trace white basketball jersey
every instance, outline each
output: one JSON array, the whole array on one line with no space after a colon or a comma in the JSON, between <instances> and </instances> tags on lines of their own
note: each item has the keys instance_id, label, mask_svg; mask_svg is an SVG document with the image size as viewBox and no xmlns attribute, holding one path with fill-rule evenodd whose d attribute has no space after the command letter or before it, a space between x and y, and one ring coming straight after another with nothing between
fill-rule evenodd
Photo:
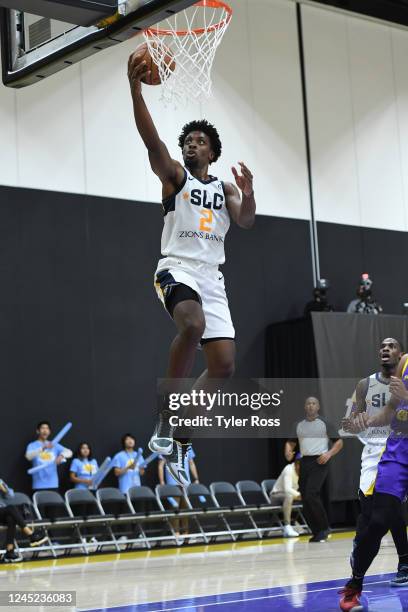
<instances>
[{"instance_id":1,"label":"white basketball jersey","mask_svg":"<svg viewBox=\"0 0 408 612\"><path fill-rule=\"evenodd\" d=\"M223 182L212 176L206 181L201 181L195 177L185 168L185 178L178 192L163 201L164 217L164 225L161 243L161 251L163 256L170 256L190 259L213 265L219 265L225 263L224 241L230 225L230 219L226 204Z\"/></svg>"},{"instance_id":2,"label":"white basketball jersey","mask_svg":"<svg viewBox=\"0 0 408 612\"><path fill-rule=\"evenodd\" d=\"M378 464L384 449L389 432L389 426L383 426L381 427L371 427L359 437L365 446L362 453L361 465L360 488L365 494L372 493L373 486L376 478ZM369 416L375 415L386 405L390 398L389 384L382 382L379 373L374 373L369 378L369 384L366 396L366 410Z\"/></svg>"}]
</instances>

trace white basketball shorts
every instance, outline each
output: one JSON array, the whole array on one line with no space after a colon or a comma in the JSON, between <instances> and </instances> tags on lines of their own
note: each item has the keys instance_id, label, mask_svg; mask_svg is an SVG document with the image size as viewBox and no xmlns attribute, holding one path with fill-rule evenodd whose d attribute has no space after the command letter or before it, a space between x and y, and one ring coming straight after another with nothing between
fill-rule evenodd
<instances>
[{"instance_id":1,"label":"white basketball shorts","mask_svg":"<svg viewBox=\"0 0 408 612\"><path fill-rule=\"evenodd\" d=\"M235 333L229 309L225 288L224 277L217 266L191 260L172 257L166 257L159 260L154 279L156 291L161 301L165 307L165 299L171 290L178 285L183 284L189 287L197 293L200 299L206 322L202 343L213 340L229 338L234 339Z\"/></svg>"},{"instance_id":2,"label":"white basketball shorts","mask_svg":"<svg viewBox=\"0 0 408 612\"><path fill-rule=\"evenodd\" d=\"M369 495L373 494L378 469L378 465L385 447L386 440L381 443L367 443L364 447L362 452L360 482L360 489L365 495Z\"/></svg>"}]
</instances>

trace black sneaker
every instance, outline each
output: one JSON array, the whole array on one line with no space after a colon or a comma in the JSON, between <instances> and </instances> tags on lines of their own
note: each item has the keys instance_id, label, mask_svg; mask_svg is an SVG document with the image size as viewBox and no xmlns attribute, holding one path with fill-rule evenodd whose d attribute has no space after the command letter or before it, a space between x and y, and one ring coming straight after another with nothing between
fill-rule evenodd
<instances>
[{"instance_id":1,"label":"black sneaker","mask_svg":"<svg viewBox=\"0 0 408 612\"><path fill-rule=\"evenodd\" d=\"M15 551L16 550L9 550L4 554L3 558L3 562L6 563L18 563L23 561L23 557L20 553Z\"/></svg>"},{"instance_id":2,"label":"black sneaker","mask_svg":"<svg viewBox=\"0 0 408 612\"><path fill-rule=\"evenodd\" d=\"M171 454L173 450L173 437L174 427L169 424L169 419L172 413L169 409L164 409L160 411L158 423L157 424L153 434L148 444L150 450L165 456L167 456Z\"/></svg>"},{"instance_id":3,"label":"black sneaker","mask_svg":"<svg viewBox=\"0 0 408 612\"><path fill-rule=\"evenodd\" d=\"M38 528L30 537L30 546L33 547L39 546L48 540L48 538L43 528Z\"/></svg>"},{"instance_id":4,"label":"black sneaker","mask_svg":"<svg viewBox=\"0 0 408 612\"><path fill-rule=\"evenodd\" d=\"M322 531L312 536L309 540L310 543L313 543L326 542L329 536L329 532L327 531Z\"/></svg>"},{"instance_id":5,"label":"black sneaker","mask_svg":"<svg viewBox=\"0 0 408 612\"><path fill-rule=\"evenodd\" d=\"M191 482L185 468L186 456L191 446L190 444L182 444L174 439L173 444L173 450L170 456L165 457L166 467L173 478L183 488L188 486Z\"/></svg>"},{"instance_id":6,"label":"black sneaker","mask_svg":"<svg viewBox=\"0 0 408 612\"><path fill-rule=\"evenodd\" d=\"M390 586L393 587L407 587L408 585L408 565L404 564L402 564L398 566L398 570L396 576L390 580Z\"/></svg>"}]
</instances>

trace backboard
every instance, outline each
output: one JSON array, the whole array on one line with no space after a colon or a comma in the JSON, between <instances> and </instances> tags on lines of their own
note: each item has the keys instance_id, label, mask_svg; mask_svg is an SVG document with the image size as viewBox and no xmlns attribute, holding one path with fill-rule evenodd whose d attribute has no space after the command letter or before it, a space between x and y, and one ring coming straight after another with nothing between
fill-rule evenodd
<instances>
[{"instance_id":1,"label":"backboard","mask_svg":"<svg viewBox=\"0 0 408 612\"><path fill-rule=\"evenodd\" d=\"M7 86L19 88L33 84L81 60L106 48L120 43L172 14L176 13L194 4L196 0L111 0L103 2L91 2L87 4L102 5L104 10L98 13L98 18L102 20L92 25L77 25L82 22L84 13L79 14L72 11L73 1L55 0L56 12L44 10L42 15L38 15L14 8L0 8L0 27L3 83ZM27 5L26 0L1 0L0 5L23 6ZM76 0L76 4L86 4L86 0ZM52 14L58 14L58 19L53 19ZM52 5L52 0L48 0L47 5Z\"/></svg>"}]
</instances>

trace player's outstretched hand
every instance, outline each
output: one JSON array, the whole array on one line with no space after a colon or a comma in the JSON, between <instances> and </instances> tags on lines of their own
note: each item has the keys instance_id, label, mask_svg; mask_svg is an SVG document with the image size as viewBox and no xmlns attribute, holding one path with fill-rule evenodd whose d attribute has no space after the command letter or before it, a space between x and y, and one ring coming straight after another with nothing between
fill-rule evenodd
<instances>
[{"instance_id":1,"label":"player's outstretched hand","mask_svg":"<svg viewBox=\"0 0 408 612\"><path fill-rule=\"evenodd\" d=\"M144 76L148 76L149 72L151 72L147 70L147 65L146 61L140 61L144 55L144 51L136 51L129 56L128 65L128 77L132 95L141 93L141 80Z\"/></svg>"},{"instance_id":2,"label":"player's outstretched hand","mask_svg":"<svg viewBox=\"0 0 408 612\"><path fill-rule=\"evenodd\" d=\"M242 174L240 175L235 167L232 167L232 172L234 176L236 183L238 187L242 192L246 196L251 196L253 193L253 175L247 167L243 162L238 162Z\"/></svg>"}]
</instances>

